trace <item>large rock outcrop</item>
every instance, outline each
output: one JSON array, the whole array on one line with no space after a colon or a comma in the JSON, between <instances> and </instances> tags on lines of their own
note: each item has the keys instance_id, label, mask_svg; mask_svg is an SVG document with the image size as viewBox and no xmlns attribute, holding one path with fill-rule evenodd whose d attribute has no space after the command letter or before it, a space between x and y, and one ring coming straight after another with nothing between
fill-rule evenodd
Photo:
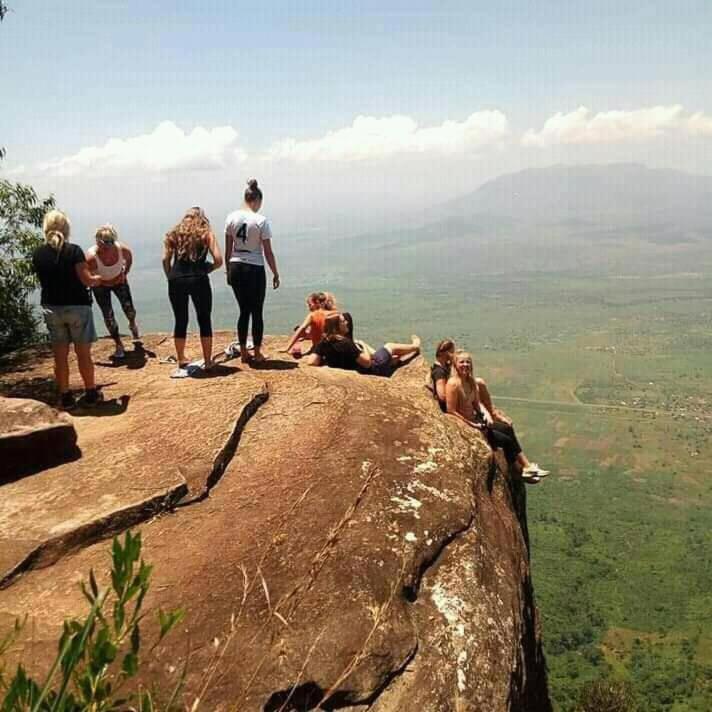
<instances>
[{"instance_id":1,"label":"large rock outcrop","mask_svg":"<svg viewBox=\"0 0 712 712\"><path fill-rule=\"evenodd\" d=\"M145 663L145 676L165 686L175 680L190 649L185 701L206 710L280 710L335 709L413 712L550 710L530 574L522 485L511 477L478 434L441 415L423 388L424 363L417 361L388 380L298 365L289 358L273 359L258 370L228 361L210 377L172 381L158 357L171 353L169 341L155 336L122 367L100 360L98 374L108 403L94 411L78 411L73 418L83 456L0 487L0 630L27 612L33 625L16 654L46 667L63 619L86 608L76 582L90 569L107 571L107 537L130 526L141 526L145 558L155 566L149 605L186 608L186 621ZM2 377L4 395L24 395L52 369L47 358L38 358L31 370ZM266 348L272 354L282 342L272 339Z\"/></svg>"}]
</instances>

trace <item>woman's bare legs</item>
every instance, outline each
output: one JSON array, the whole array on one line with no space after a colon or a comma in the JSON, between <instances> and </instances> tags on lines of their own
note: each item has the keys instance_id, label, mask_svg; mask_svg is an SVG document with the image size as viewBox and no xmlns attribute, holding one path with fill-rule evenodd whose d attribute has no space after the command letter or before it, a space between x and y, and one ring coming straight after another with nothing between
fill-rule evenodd
<instances>
[{"instance_id":1,"label":"woman's bare legs","mask_svg":"<svg viewBox=\"0 0 712 712\"><path fill-rule=\"evenodd\" d=\"M188 363L185 354L186 338L181 338L175 337L174 340L178 365L182 366Z\"/></svg>"},{"instance_id":2,"label":"woman's bare legs","mask_svg":"<svg viewBox=\"0 0 712 712\"><path fill-rule=\"evenodd\" d=\"M411 338L412 340L410 344L393 343L391 342L385 344L384 346L389 352L394 359L399 360L403 357L411 356L420 352L421 342L420 338L414 334Z\"/></svg>"},{"instance_id":3,"label":"woman's bare legs","mask_svg":"<svg viewBox=\"0 0 712 712\"><path fill-rule=\"evenodd\" d=\"M69 366L68 361L69 347L69 343L54 343L52 347L54 359L54 369L55 377L60 395L66 394L69 390Z\"/></svg>"},{"instance_id":4,"label":"woman's bare legs","mask_svg":"<svg viewBox=\"0 0 712 712\"><path fill-rule=\"evenodd\" d=\"M74 348L77 358L79 371L85 386L85 390L89 391L96 389L95 379L94 366L91 354L92 343L75 343Z\"/></svg>"},{"instance_id":5,"label":"woman's bare legs","mask_svg":"<svg viewBox=\"0 0 712 712\"><path fill-rule=\"evenodd\" d=\"M205 368L209 368L212 364L212 356L213 336L207 337L200 337L202 351L203 355L204 365Z\"/></svg>"}]
</instances>

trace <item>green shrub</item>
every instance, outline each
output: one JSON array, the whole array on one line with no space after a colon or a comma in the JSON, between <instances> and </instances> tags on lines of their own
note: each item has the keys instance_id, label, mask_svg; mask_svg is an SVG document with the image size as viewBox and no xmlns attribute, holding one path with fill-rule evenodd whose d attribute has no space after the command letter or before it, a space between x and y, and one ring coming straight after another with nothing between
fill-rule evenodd
<instances>
[{"instance_id":1,"label":"green shrub","mask_svg":"<svg viewBox=\"0 0 712 712\"><path fill-rule=\"evenodd\" d=\"M137 712L154 712L157 708L152 692L144 689L126 690L127 684L139 671L142 640L140 626L146 614L143 610L144 599L148 590L152 567L140 560L141 536L127 532L122 546L118 538L114 539L112 550L111 587L101 591L92 570L88 582L80 585L90 607L87 618L65 620L57 655L44 681L38 682L19 664L12 678L6 678L0 664L0 712L107 712L117 710L133 710ZM152 650L183 617L183 611L177 610L166 613L159 609L158 620L160 629ZM5 653L21 630L21 623L16 623L14 630L0 642L0 657ZM182 677L163 709L173 709L183 681Z\"/></svg>"},{"instance_id":2,"label":"green shrub","mask_svg":"<svg viewBox=\"0 0 712 712\"><path fill-rule=\"evenodd\" d=\"M637 708L633 694L626 683L605 678L587 683L582 689L575 712L635 712Z\"/></svg>"}]
</instances>

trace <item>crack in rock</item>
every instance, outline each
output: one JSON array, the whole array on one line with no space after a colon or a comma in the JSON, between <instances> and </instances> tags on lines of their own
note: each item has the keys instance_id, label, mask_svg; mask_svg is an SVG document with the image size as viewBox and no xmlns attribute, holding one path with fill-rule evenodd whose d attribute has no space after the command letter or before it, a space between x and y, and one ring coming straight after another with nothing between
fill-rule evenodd
<instances>
[{"instance_id":1,"label":"crack in rock","mask_svg":"<svg viewBox=\"0 0 712 712\"><path fill-rule=\"evenodd\" d=\"M0 590L7 588L20 576L30 570L49 567L64 557L85 547L112 536L165 512L200 502L206 499L213 488L217 485L235 454L245 427L258 410L269 399L269 391L266 384L243 407L228 438L216 456L202 492L191 499L185 499L190 492L185 481L150 499L119 510L40 543L9 570L0 574Z\"/></svg>"}]
</instances>

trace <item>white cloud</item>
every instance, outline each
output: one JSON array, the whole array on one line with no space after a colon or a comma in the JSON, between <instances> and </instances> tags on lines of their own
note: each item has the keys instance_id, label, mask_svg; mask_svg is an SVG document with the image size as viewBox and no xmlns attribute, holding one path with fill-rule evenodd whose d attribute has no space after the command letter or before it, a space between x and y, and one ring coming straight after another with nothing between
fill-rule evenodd
<instances>
[{"instance_id":1,"label":"white cloud","mask_svg":"<svg viewBox=\"0 0 712 712\"><path fill-rule=\"evenodd\" d=\"M690 117L687 122L687 129L689 133L693 135L712 136L712 117L707 116L701 112L697 112Z\"/></svg>"},{"instance_id":2,"label":"white cloud","mask_svg":"<svg viewBox=\"0 0 712 712\"><path fill-rule=\"evenodd\" d=\"M420 128L413 118L402 115L378 118L366 116L357 117L351 126L332 131L320 138L301 141L290 138L280 141L273 145L267 153L270 158L303 161L353 161L384 158L403 153L420 154L432 153L443 154L467 153L504 140L509 134L507 117L497 110L475 112L462 122L448 120L437 126Z\"/></svg>"},{"instance_id":3,"label":"white cloud","mask_svg":"<svg viewBox=\"0 0 712 712\"><path fill-rule=\"evenodd\" d=\"M526 146L546 147L558 144L594 144L644 140L656 137L668 131L686 127L683 115L683 107L679 105L670 106L658 106L630 111L614 111L602 112L592 115L589 109L582 106L570 113L558 113L547 119L541 131L527 130L522 139L522 144Z\"/></svg>"},{"instance_id":4,"label":"white cloud","mask_svg":"<svg viewBox=\"0 0 712 712\"><path fill-rule=\"evenodd\" d=\"M136 172L149 173L165 173L186 170L207 170L223 168L245 158L246 154L238 144L238 133L233 127L226 126L209 129L197 126L188 134L171 121L164 121L151 133L123 139L115 138L109 139L103 147L84 147L74 154L39 165L39 170L53 175L70 176L85 174L110 174Z\"/></svg>"}]
</instances>

